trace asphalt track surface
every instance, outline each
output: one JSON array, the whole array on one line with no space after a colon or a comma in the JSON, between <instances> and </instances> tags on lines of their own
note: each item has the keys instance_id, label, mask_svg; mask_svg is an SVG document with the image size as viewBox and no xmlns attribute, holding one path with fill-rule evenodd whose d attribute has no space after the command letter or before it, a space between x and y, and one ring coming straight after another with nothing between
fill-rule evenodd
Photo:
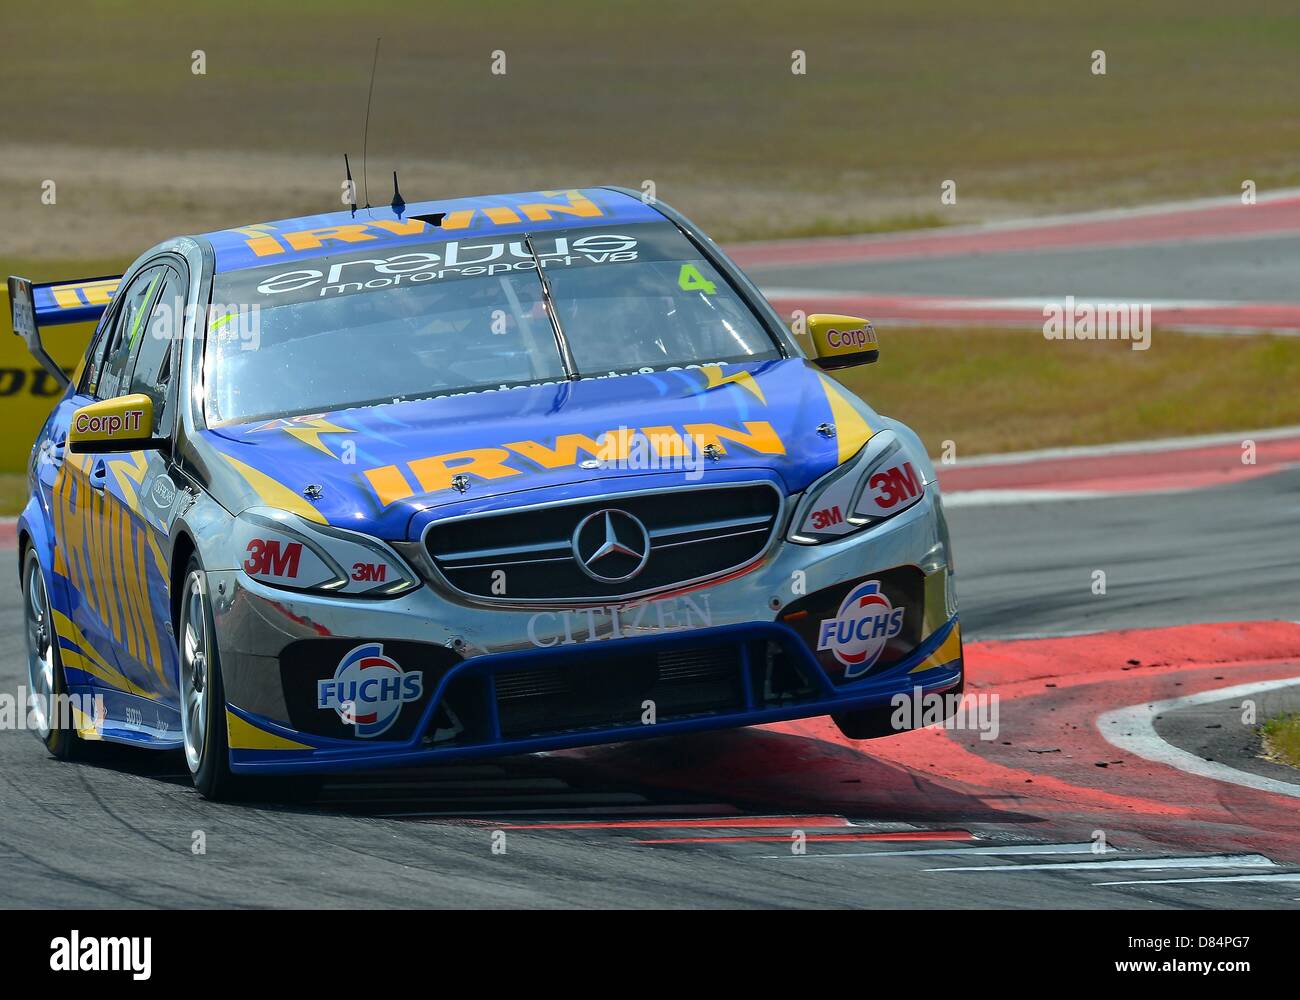
<instances>
[{"instance_id":1,"label":"asphalt track surface","mask_svg":"<svg viewBox=\"0 0 1300 1000\"><path fill-rule=\"evenodd\" d=\"M1248 206L1236 198L971 227L957 227L873 237L844 237L752 244L731 248L734 256L780 310L856 312L883 323L981 324L1041 327L1045 303L1080 302L1149 304L1157 327L1207 332L1300 332L1300 193L1283 190Z\"/></svg>"},{"instance_id":2,"label":"asphalt track surface","mask_svg":"<svg viewBox=\"0 0 1300 1000\"><path fill-rule=\"evenodd\" d=\"M1097 717L1106 710L1238 684L1300 677L1300 585L1296 581L1300 471L1293 469L1191 492L952 508L972 691L1000 694L1000 733L987 741L976 732L927 730L864 744L848 743L827 719L336 782L302 802L228 805L203 802L192 789L179 755L117 750L99 764L56 763L26 731L0 730L0 903L7 906L356 907L394 906L816 907L1295 907L1300 899L1300 799L1191 775L1120 749L1101 737ZM23 653L15 555L0 554L0 688L13 693L21 681ZM1191 746L1240 714L1229 704L1170 712L1161 736ZM1144 631L1008 642L998 637L1136 628ZM1108 571L1107 595L1091 593L1092 570ZM1281 619L1236 627L1185 623ZM793 831L806 835L806 854L791 852ZM494 831L504 831L505 853L493 853ZM192 850L201 832L206 853Z\"/></svg>"},{"instance_id":3,"label":"asphalt track surface","mask_svg":"<svg viewBox=\"0 0 1300 1000\"><path fill-rule=\"evenodd\" d=\"M1212 244L1189 242L1149 246L1080 247L891 260L819 264L812 274L804 268L753 268L756 278L766 285L789 286L806 285L848 293L871 291L1009 298L1066 296L1121 301L1172 300L1208 300L1300 303L1300 237L1287 235Z\"/></svg>"}]
</instances>

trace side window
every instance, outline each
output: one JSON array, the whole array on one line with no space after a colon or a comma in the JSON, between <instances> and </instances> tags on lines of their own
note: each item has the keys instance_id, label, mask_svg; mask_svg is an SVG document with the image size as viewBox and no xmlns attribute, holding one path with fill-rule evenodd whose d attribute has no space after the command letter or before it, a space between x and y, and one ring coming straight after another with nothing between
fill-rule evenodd
<instances>
[{"instance_id":1,"label":"side window","mask_svg":"<svg viewBox=\"0 0 1300 1000\"><path fill-rule=\"evenodd\" d=\"M133 351L138 345L143 329L147 306L165 270L162 265L155 265L142 271L125 291L112 327L107 331L105 349L94 394L97 399L107 399L122 394Z\"/></svg>"},{"instance_id":2,"label":"side window","mask_svg":"<svg viewBox=\"0 0 1300 1000\"><path fill-rule=\"evenodd\" d=\"M140 345L126 392L147 394L152 400L154 416L153 436L163 436L162 430L168 427L166 410L169 400L168 390L170 385L182 332L187 289L180 274L168 266L164 272L159 292L152 310L139 338Z\"/></svg>"},{"instance_id":3,"label":"side window","mask_svg":"<svg viewBox=\"0 0 1300 1000\"><path fill-rule=\"evenodd\" d=\"M102 370L106 344L110 338L109 334L114 325L116 312L110 303L109 310L94 331L87 353L81 379L78 388L79 393L94 396Z\"/></svg>"}]
</instances>

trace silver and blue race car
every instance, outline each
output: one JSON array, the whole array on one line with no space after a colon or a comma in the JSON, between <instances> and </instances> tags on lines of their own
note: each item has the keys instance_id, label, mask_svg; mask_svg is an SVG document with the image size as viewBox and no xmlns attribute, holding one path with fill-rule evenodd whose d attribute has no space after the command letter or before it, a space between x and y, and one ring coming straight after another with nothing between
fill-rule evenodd
<instances>
[{"instance_id":1,"label":"silver and blue race car","mask_svg":"<svg viewBox=\"0 0 1300 1000\"><path fill-rule=\"evenodd\" d=\"M32 713L46 747L62 759L94 752L98 740L183 752L199 792L214 799L242 794L265 776L337 772L544 751L827 715L853 740L899 731L898 698L961 692L964 674L949 541L933 467L915 433L854 397L825 371L875 361L879 344L870 323L853 317L809 315L791 330L717 245L673 209L618 188L527 193L361 209L171 239L145 252L123 276L46 285L10 278L14 329L65 389L37 436L30 460L30 497L18 523ZM42 327L98 318L95 334L70 381L43 348Z\"/></svg>"}]
</instances>

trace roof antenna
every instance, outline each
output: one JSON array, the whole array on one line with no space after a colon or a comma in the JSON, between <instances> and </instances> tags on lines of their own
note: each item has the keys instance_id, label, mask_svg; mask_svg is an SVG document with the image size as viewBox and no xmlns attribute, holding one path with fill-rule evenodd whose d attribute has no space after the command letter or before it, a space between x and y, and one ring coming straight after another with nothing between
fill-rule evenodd
<instances>
[{"instance_id":1,"label":"roof antenna","mask_svg":"<svg viewBox=\"0 0 1300 1000\"><path fill-rule=\"evenodd\" d=\"M349 161L347 153L345 153L345 168L347 187L352 217L355 217L357 209L355 194L355 185L351 174Z\"/></svg>"},{"instance_id":2,"label":"roof antenna","mask_svg":"<svg viewBox=\"0 0 1300 1000\"><path fill-rule=\"evenodd\" d=\"M393 180L394 192L391 207L394 213L400 218L405 209L406 204L400 193L398 185L398 178L397 171L393 170Z\"/></svg>"},{"instance_id":3,"label":"roof antenna","mask_svg":"<svg viewBox=\"0 0 1300 1000\"><path fill-rule=\"evenodd\" d=\"M368 94L364 129L363 134L363 180L366 205L367 210L371 207L368 195L368 173L367 168L368 130L375 78L381 37L377 37L372 65L372 69Z\"/></svg>"}]
</instances>

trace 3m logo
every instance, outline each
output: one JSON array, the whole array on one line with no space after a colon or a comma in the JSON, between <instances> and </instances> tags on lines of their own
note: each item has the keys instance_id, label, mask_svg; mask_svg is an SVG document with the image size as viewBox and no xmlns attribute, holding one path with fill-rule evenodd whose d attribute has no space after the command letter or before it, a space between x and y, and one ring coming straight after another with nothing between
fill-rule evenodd
<instances>
[{"instance_id":1,"label":"3m logo","mask_svg":"<svg viewBox=\"0 0 1300 1000\"><path fill-rule=\"evenodd\" d=\"M351 574L351 579L358 582L368 582L381 583L386 581L386 575L387 565L371 563L358 562L353 564L353 570Z\"/></svg>"},{"instance_id":2,"label":"3m logo","mask_svg":"<svg viewBox=\"0 0 1300 1000\"><path fill-rule=\"evenodd\" d=\"M279 540L254 538L248 542L247 549L248 556L243 565L244 570L251 576L297 579L302 550L302 543L294 542L282 544Z\"/></svg>"},{"instance_id":3,"label":"3m logo","mask_svg":"<svg viewBox=\"0 0 1300 1000\"><path fill-rule=\"evenodd\" d=\"M811 516L811 522L813 530L823 530L833 525L844 523L844 519L840 507L837 505L826 509L814 511Z\"/></svg>"},{"instance_id":4,"label":"3m logo","mask_svg":"<svg viewBox=\"0 0 1300 1000\"><path fill-rule=\"evenodd\" d=\"M922 496L924 484L916 474L911 463L907 461L901 467L897 466L875 473L868 481L876 506L882 510L893 511L910 505Z\"/></svg>"}]
</instances>

